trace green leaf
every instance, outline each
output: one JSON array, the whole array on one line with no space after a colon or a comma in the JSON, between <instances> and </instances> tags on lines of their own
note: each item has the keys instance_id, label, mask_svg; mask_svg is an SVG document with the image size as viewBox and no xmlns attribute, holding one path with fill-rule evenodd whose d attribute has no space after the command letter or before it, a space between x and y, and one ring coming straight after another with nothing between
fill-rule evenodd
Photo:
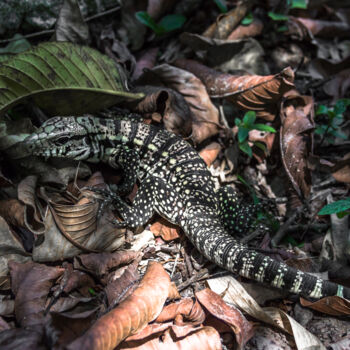
<instances>
[{"instance_id":1,"label":"green leaf","mask_svg":"<svg viewBox=\"0 0 350 350\"><path fill-rule=\"evenodd\" d=\"M334 107L334 111L336 115L342 115L346 110L349 105L350 100L348 99L341 99L337 101Z\"/></svg>"},{"instance_id":2,"label":"green leaf","mask_svg":"<svg viewBox=\"0 0 350 350\"><path fill-rule=\"evenodd\" d=\"M15 34L14 36L9 43L6 47L2 48L0 48L0 54L14 54L22 52L30 48L31 44L20 34Z\"/></svg>"},{"instance_id":3,"label":"green leaf","mask_svg":"<svg viewBox=\"0 0 350 350\"><path fill-rule=\"evenodd\" d=\"M246 140L248 136L249 132L249 131L250 130L245 127L239 127L238 132L238 139L239 143L240 143Z\"/></svg>"},{"instance_id":4,"label":"green leaf","mask_svg":"<svg viewBox=\"0 0 350 350\"><path fill-rule=\"evenodd\" d=\"M252 23L254 19L253 16L252 12L251 12L249 13L248 14L248 15L242 19L241 24L245 26L247 26Z\"/></svg>"},{"instance_id":5,"label":"green leaf","mask_svg":"<svg viewBox=\"0 0 350 350\"><path fill-rule=\"evenodd\" d=\"M324 105L319 105L316 111L316 115L319 115L328 114L328 107Z\"/></svg>"},{"instance_id":6,"label":"green leaf","mask_svg":"<svg viewBox=\"0 0 350 350\"><path fill-rule=\"evenodd\" d=\"M240 126L242 122L239 118L235 118L235 124L236 126Z\"/></svg>"},{"instance_id":7,"label":"green leaf","mask_svg":"<svg viewBox=\"0 0 350 350\"><path fill-rule=\"evenodd\" d=\"M347 210L350 209L350 198L347 198L347 199L336 201L325 206L320 210L318 214L321 215L328 215L342 212Z\"/></svg>"},{"instance_id":8,"label":"green leaf","mask_svg":"<svg viewBox=\"0 0 350 350\"><path fill-rule=\"evenodd\" d=\"M180 28L183 26L186 21L186 17L182 15L176 14L170 14L172 15L168 15L162 18L158 24L165 32L169 32Z\"/></svg>"},{"instance_id":9,"label":"green leaf","mask_svg":"<svg viewBox=\"0 0 350 350\"><path fill-rule=\"evenodd\" d=\"M153 30L157 35L160 35L165 33L164 28L163 28L157 24L151 16L145 11L140 11L135 13L135 17L143 24L147 26Z\"/></svg>"},{"instance_id":10,"label":"green leaf","mask_svg":"<svg viewBox=\"0 0 350 350\"><path fill-rule=\"evenodd\" d=\"M250 157L252 157L252 150L250 146L249 146L247 141L239 144L239 148Z\"/></svg>"},{"instance_id":11,"label":"green leaf","mask_svg":"<svg viewBox=\"0 0 350 350\"><path fill-rule=\"evenodd\" d=\"M256 119L256 112L252 111L247 111L249 112L246 112L243 118L243 122L245 126L249 129L253 129L251 127L255 121Z\"/></svg>"},{"instance_id":12,"label":"green leaf","mask_svg":"<svg viewBox=\"0 0 350 350\"><path fill-rule=\"evenodd\" d=\"M283 26L279 26L277 29L277 33L278 32L282 33L288 31L288 27L284 25L281 25Z\"/></svg>"},{"instance_id":13,"label":"green leaf","mask_svg":"<svg viewBox=\"0 0 350 350\"><path fill-rule=\"evenodd\" d=\"M228 9L227 8L226 1L224 0L214 0L214 1L218 7L219 9L222 13L226 13Z\"/></svg>"},{"instance_id":14,"label":"green leaf","mask_svg":"<svg viewBox=\"0 0 350 350\"><path fill-rule=\"evenodd\" d=\"M97 51L88 47L76 45L66 42L47 42L15 56L0 66L0 116L13 106L24 102L28 99L35 103L49 115L64 115L79 114L88 112L92 113L102 108L106 108L123 100L141 98L144 94L134 94L127 91L126 86L126 80L120 67L111 59Z\"/></svg>"},{"instance_id":15,"label":"green leaf","mask_svg":"<svg viewBox=\"0 0 350 350\"><path fill-rule=\"evenodd\" d=\"M291 5L291 9L294 8L303 9L307 9L307 4L306 0L293 0Z\"/></svg>"},{"instance_id":16,"label":"green leaf","mask_svg":"<svg viewBox=\"0 0 350 350\"><path fill-rule=\"evenodd\" d=\"M270 11L269 13L268 11L268 15L272 20L277 21L286 21L290 18L287 15L275 13Z\"/></svg>"},{"instance_id":17,"label":"green leaf","mask_svg":"<svg viewBox=\"0 0 350 350\"><path fill-rule=\"evenodd\" d=\"M95 290L94 289L90 287L91 288L88 288L89 293L93 296L97 295L96 294Z\"/></svg>"},{"instance_id":18,"label":"green leaf","mask_svg":"<svg viewBox=\"0 0 350 350\"><path fill-rule=\"evenodd\" d=\"M255 146L259 148L263 151L265 152L266 150L266 145L264 143L257 141L255 141L253 142Z\"/></svg>"},{"instance_id":19,"label":"green leaf","mask_svg":"<svg viewBox=\"0 0 350 350\"><path fill-rule=\"evenodd\" d=\"M336 214L339 219L341 219L346 216L349 215L350 215L350 211L342 211L344 212L340 212Z\"/></svg>"},{"instance_id":20,"label":"green leaf","mask_svg":"<svg viewBox=\"0 0 350 350\"><path fill-rule=\"evenodd\" d=\"M272 127L268 125L258 123L253 125L252 124L253 129L254 129L267 132L276 133L276 129L275 129Z\"/></svg>"}]
</instances>

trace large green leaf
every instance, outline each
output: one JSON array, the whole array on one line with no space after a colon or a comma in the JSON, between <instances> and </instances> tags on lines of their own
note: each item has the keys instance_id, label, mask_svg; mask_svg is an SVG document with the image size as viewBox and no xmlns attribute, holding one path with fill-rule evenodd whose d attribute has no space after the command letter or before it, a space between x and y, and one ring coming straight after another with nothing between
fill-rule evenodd
<instances>
[{"instance_id":1,"label":"large green leaf","mask_svg":"<svg viewBox=\"0 0 350 350\"><path fill-rule=\"evenodd\" d=\"M29 99L50 115L65 115L92 112L108 107L123 100L142 98L144 94L134 94L127 91L126 86L126 79L120 67L111 59L97 51L88 47L76 45L66 42L50 42L41 44L34 48L19 54L0 65L0 116L13 106Z\"/></svg>"}]
</instances>

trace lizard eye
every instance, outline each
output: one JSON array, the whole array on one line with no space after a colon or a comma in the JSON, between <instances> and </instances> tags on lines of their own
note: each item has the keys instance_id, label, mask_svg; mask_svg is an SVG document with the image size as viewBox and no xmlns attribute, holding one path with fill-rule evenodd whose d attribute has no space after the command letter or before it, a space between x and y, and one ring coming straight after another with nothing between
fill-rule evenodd
<instances>
[{"instance_id":1,"label":"lizard eye","mask_svg":"<svg viewBox=\"0 0 350 350\"><path fill-rule=\"evenodd\" d=\"M69 140L69 138L65 136L58 138L55 143L59 146L62 146L66 144Z\"/></svg>"}]
</instances>

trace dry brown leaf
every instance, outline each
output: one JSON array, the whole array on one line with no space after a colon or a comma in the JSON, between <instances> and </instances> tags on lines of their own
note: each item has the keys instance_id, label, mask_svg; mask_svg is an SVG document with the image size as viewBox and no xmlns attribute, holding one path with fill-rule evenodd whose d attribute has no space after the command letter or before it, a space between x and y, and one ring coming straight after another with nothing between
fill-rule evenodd
<instances>
[{"instance_id":1,"label":"dry brown leaf","mask_svg":"<svg viewBox=\"0 0 350 350\"><path fill-rule=\"evenodd\" d=\"M168 88L144 85L133 90L136 91L145 93L145 98L134 106L130 106L134 112L147 116L151 114L152 119L160 122L162 120L166 129L184 137L190 136L191 130L191 112L183 96L176 91Z\"/></svg>"},{"instance_id":2,"label":"dry brown leaf","mask_svg":"<svg viewBox=\"0 0 350 350\"><path fill-rule=\"evenodd\" d=\"M0 200L0 216L1 216L5 219L8 224L18 227L22 227L27 228L25 224L24 219L25 206L19 200L15 199L8 199L4 200Z\"/></svg>"},{"instance_id":3,"label":"dry brown leaf","mask_svg":"<svg viewBox=\"0 0 350 350\"><path fill-rule=\"evenodd\" d=\"M288 20L293 21L300 23L315 36L326 38L343 37L348 37L349 35L350 27L348 23L342 22L328 21L320 20L316 20L308 18L292 17Z\"/></svg>"},{"instance_id":4,"label":"dry brown leaf","mask_svg":"<svg viewBox=\"0 0 350 350\"><path fill-rule=\"evenodd\" d=\"M261 34L264 26L262 21L256 18L254 18L254 20L248 25L240 25L232 31L230 35L227 38L227 40L235 40L244 38L257 36Z\"/></svg>"},{"instance_id":5,"label":"dry brown leaf","mask_svg":"<svg viewBox=\"0 0 350 350\"><path fill-rule=\"evenodd\" d=\"M162 311L155 321L158 322L164 322L172 320L176 320L176 325L182 325L184 324L183 320L190 322L194 325L199 325L203 323L206 317L205 313L202 307L197 300L195 301L191 298L185 298L176 303L170 304L164 307Z\"/></svg>"},{"instance_id":6,"label":"dry brown leaf","mask_svg":"<svg viewBox=\"0 0 350 350\"><path fill-rule=\"evenodd\" d=\"M200 151L199 154L203 159L208 167L210 167L218 155L222 148L220 144L215 142L213 142L211 143Z\"/></svg>"},{"instance_id":7,"label":"dry brown leaf","mask_svg":"<svg viewBox=\"0 0 350 350\"><path fill-rule=\"evenodd\" d=\"M140 277L137 269L139 261L139 259L137 259L123 270L121 276L119 271L110 273L107 278L107 283L105 291L109 306L119 304L123 300L129 296L137 286L137 282Z\"/></svg>"},{"instance_id":8,"label":"dry brown leaf","mask_svg":"<svg viewBox=\"0 0 350 350\"><path fill-rule=\"evenodd\" d=\"M226 39L233 30L241 21L245 17L247 13L250 9L254 1L248 0L238 2L236 7L224 14L219 15L215 22L208 28L207 28L203 34L203 36L209 37L211 38Z\"/></svg>"},{"instance_id":9,"label":"dry brown leaf","mask_svg":"<svg viewBox=\"0 0 350 350\"><path fill-rule=\"evenodd\" d=\"M348 153L343 157L343 161L338 162L336 171L332 171L332 175L337 181L346 183L350 183L350 153Z\"/></svg>"},{"instance_id":10,"label":"dry brown leaf","mask_svg":"<svg viewBox=\"0 0 350 350\"><path fill-rule=\"evenodd\" d=\"M32 329L16 328L11 329L0 332L0 349L14 349L37 350L43 350L42 340L42 336L43 336L41 332L37 332Z\"/></svg>"},{"instance_id":11,"label":"dry brown leaf","mask_svg":"<svg viewBox=\"0 0 350 350\"><path fill-rule=\"evenodd\" d=\"M309 154L313 152L313 131L315 126L314 121L314 106L312 97L299 95L296 91L286 94L286 98L281 107L281 118L282 124L280 130L280 145L282 161L286 172L295 190L299 196L306 198L309 196L311 187L311 175L307 165Z\"/></svg>"},{"instance_id":12,"label":"dry brown leaf","mask_svg":"<svg viewBox=\"0 0 350 350\"><path fill-rule=\"evenodd\" d=\"M152 336L149 336L150 340L136 341L124 341L118 349L149 350L186 350L190 349L213 350L221 350L222 348L219 334L213 327L202 327L194 328L189 326L183 327L172 325L166 327L163 325L157 325L153 328L155 332L158 329L168 328L164 333Z\"/></svg>"},{"instance_id":13,"label":"dry brown leaf","mask_svg":"<svg viewBox=\"0 0 350 350\"><path fill-rule=\"evenodd\" d=\"M123 340L127 337L143 329L148 323L152 321L159 315L168 296L171 285L169 276L160 263L150 261L147 270L138 288L116 308L104 315L81 337L76 340L67 347L68 350L82 349L87 350L91 349L96 350L112 350Z\"/></svg>"},{"instance_id":14,"label":"dry brown leaf","mask_svg":"<svg viewBox=\"0 0 350 350\"><path fill-rule=\"evenodd\" d=\"M180 237L181 236L180 234L181 228L178 226L168 222L168 221L162 218L161 218L153 224L151 225L150 230L156 237L161 236L164 241L171 241L176 239Z\"/></svg>"},{"instance_id":15,"label":"dry brown leaf","mask_svg":"<svg viewBox=\"0 0 350 350\"><path fill-rule=\"evenodd\" d=\"M252 325L243 315L238 309L225 303L219 295L207 288L199 292L195 293L196 297L201 304L208 310L208 312L231 327L235 334L237 342L239 347L243 347L253 334L253 329Z\"/></svg>"},{"instance_id":16,"label":"dry brown leaf","mask_svg":"<svg viewBox=\"0 0 350 350\"><path fill-rule=\"evenodd\" d=\"M17 322L23 327L33 326L42 324L44 321L44 315L46 300L51 287L54 281L63 274L64 270L63 268L47 266L31 262L22 264L13 261L9 262L9 266L11 277L11 286L12 290L15 295L15 311Z\"/></svg>"},{"instance_id":17,"label":"dry brown leaf","mask_svg":"<svg viewBox=\"0 0 350 350\"><path fill-rule=\"evenodd\" d=\"M99 253L95 254L93 253L80 255L74 258L74 265L75 269L84 269L97 276L101 276L105 274L110 270L121 265L129 264L135 259L139 257L140 253L132 251L119 251L112 253Z\"/></svg>"},{"instance_id":18,"label":"dry brown leaf","mask_svg":"<svg viewBox=\"0 0 350 350\"><path fill-rule=\"evenodd\" d=\"M191 111L192 129L192 138L195 143L199 143L208 138L218 133L219 127L219 113L217 108L213 105L203 84L196 76L189 72L166 64L162 64L153 68L151 72L157 76L161 80L163 84L179 92L185 99Z\"/></svg>"},{"instance_id":19,"label":"dry brown leaf","mask_svg":"<svg viewBox=\"0 0 350 350\"><path fill-rule=\"evenodd\" d=\"M133 80L137 80L143 73L144 69L150 69L154 67L159 49L158 47L154 47L156 48L151 48L146 50L141 53L136 63L136 64L132 77Z\"/></svg>"},{"instance_id":20,"label":"dry brown leaf","mask_svg":"<svg viewBox=\"0 0 350 350\"><path fill-rule=\"evenodd\" d=\"M155 20L157 20L169 11L170 11L176 2L175 0L149 0L148 2L147 9L147 13Z\"/></svg>"},{"instance_id":21,"label":"dry brown leaf","mask_svg":"<svg viewBox=\"0 0 350 350\"><path fill-rule=\"evenodd\" d=\"M326 297L314 302L312 302L302 298L300 300L301 305L326 314L336 316L350 316L350 301L340 297L336 296L329 296L331 297Z\"/></svg>"},{"instance_id":22,"label":"dry brown leaf","mask_svg":"<svg viewBox=\"0 0 350 350\"><path fill-rule=\"evenodd\" d=\"M216 98L226 98L238 107L243 109L256 111L258 116L270 121L274 119L276 114L279 101L285 93L293 88L294 74L290 67L285 68L283 71L275 75L265 76L250 75L239 76L223 73L217 71L192 60L181 59L175 61L175 65L191 72L203 82L210 96Z\"/></svg>"},{"instance_id":23,"label":"dry brown leaf","mask_svg":"<svg viewBox=\"0 0 350 350\"><path fill-rule=\"evenodd\" d=\"M324 92L333 98L333 103L334 103L339 99L345 96L350 86L350 69L346 69L341 71L337 74L329 81L324 84L323 87Z\"/></svg>"}]
</instances>

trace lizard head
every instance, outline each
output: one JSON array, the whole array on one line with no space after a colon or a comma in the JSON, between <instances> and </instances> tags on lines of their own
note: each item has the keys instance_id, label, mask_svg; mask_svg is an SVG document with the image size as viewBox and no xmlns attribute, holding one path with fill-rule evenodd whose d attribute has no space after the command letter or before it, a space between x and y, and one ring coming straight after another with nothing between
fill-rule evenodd
<instances>
[{"instance_id":1,"label":"lizard head","mask_svg":"<svg viewBox=\"0 0 350 350\"><path fill-rule=\"evenodd\" d=\"M43 123L41 127L36 130L36 132L30 135L23 141L22 148L24 151L24 156L29 155L34 155L46 157L63 157L78 160L86 160L90 157L91 149L91 140L85 123L90 119L87 117L80 118L68 117L54 117Z\"/></svg>"}]
</instances>

